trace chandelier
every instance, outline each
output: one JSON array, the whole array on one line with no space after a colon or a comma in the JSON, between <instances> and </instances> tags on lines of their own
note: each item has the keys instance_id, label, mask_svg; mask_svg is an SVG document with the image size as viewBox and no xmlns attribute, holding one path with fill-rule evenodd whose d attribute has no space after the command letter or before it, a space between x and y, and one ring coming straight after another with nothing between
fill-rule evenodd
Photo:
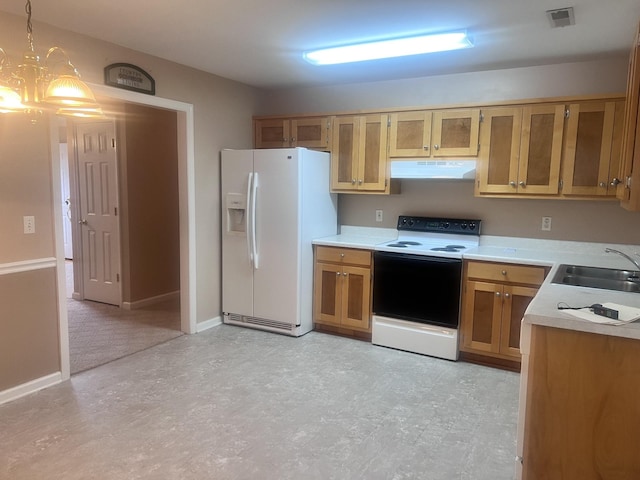
<instances>
[{"instance_id":1,"label":"chandelier","mask_svg":"<svg viewBox=\"0 0 640 480\"><path fill-rule=\"evenodd\" d=\"M21 63L14 69L6 52L0 47L0 113L26 113L35 121L47 110L63 116L96 118L103 118L104 115L90 88L80 80L78 73L64 50L56 46L49 49L43 64L35 52L31 19L31 1L27 0L25 10L27 17L27 30L28 50L24 53Z\"/></svg>"}]
</instances>

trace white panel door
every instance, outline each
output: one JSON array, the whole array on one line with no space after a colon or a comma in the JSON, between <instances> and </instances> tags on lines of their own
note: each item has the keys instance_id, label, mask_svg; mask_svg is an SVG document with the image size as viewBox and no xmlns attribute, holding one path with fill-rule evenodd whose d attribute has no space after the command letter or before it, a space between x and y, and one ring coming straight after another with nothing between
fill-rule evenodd
<instances>
[{"instance_id":1,"label":"white panel door","mask_svg":"<svg viewBox=\"0 0 640 480\"><path fill-rule=\"evenodd\" d=\"M292 324L299 324L299 294L300 290L299 277L300 208L299 203L299 176L300 172L299 151L293 149L271 150L255 150L254 159L254 170L258 179L256 221L258 267L254 272L254 316Z\"/></svg>"},{"instance_id":2,"label":"white panel door","mask_svg":"<svg viewBox=\"0 0 640 480\"><path fill-rule=\"evenodd\" d=\"M64 255L66 259L73 259L72 236L71 212L70 177L68 151L67 144L62 142L59 146L60 160L61 186L63 232L63 237Z\"/></svg>"},{"instance_id":3,"label":"white panel door","mask_svg":"<svg viewBox=\"0 0 640 480\"><path fill-rule=\"evenodd\" d=\"M247 199L249 176L253 168L253 152L245 150L222 150L221 178L222 210L222 312L248 316L253 316L253 271L249 254L249 249L246 225L249 205ZM237 212L243 208L235 208L238 200L245 207L244 212Z\"/></svg>"},{"instance_id":4,"label":"white panel door","mask_svg":"<svg viewBox=\"0 0 640 480\"><path fill-rule=\"evenodd\" d=\"M117 213L118 203L116 150L113 142L115 130L112 122L76 124L76 134L78 161L79 205L82 246L82 279L84 299L96 301L119 306L121 302L121 292L119 280L120 268L120 250L119 223Z\"/></svg>"}]
</instances>

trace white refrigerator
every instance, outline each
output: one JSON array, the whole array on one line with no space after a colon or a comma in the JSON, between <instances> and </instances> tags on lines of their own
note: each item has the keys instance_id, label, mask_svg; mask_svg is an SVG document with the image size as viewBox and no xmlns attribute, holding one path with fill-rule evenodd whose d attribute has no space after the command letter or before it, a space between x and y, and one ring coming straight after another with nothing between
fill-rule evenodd
<instances>
[{"instance_id":1,"label":"white refrigerator","mask_svg":"<svg viewBox=\"0 0 640 480\"><path fill-rule=\"evenodd\" d=\"M328 153L296 148L289 149L223 150L221 158L222 228L222 300L223 322L296 336L303 335L313 329L312 307L313 295L313 238L337 234L337 196L330 193L330 157Z\"/></svg>"}]
</instances>

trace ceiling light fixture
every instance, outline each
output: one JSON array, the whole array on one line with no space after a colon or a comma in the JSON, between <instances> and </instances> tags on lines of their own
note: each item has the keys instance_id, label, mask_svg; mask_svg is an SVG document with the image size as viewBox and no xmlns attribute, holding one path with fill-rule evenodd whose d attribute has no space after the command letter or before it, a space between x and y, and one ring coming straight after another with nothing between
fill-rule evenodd
<instances>
[{"instance_id":1,"label":"ceiling light fixture","mask_svg":"<svg viewBox=\"0 0 640 480\"><path fill-rule=\"evenodd\" d=\"M378 59L389 58L446 51L473 47L473 43L464 31L410 37L364 43L317 50L303 53L303 57L307 62L317 65L325 65L347 63Z\"/></svg>"},{"instance_id":2,"label":"ceiling light fixture","mask_svg":"<svg viewBox=\"0 0 640 480\"><path fill-rule=\"evenodd\" d=\"M103 119L104 115L90 88L79 79L79 75L66 53L60 47L54 46L48 50L44 64L40 63L40 57L35 53L31 17L31 1L27 0L25 10L27 17L27 31L28 49L24 54L21 62L16 68L12 67L6 52L0 47L0 113L26 113L35 121L47 110L63 116L79 116Z\"/></svg>"}]
</instances>

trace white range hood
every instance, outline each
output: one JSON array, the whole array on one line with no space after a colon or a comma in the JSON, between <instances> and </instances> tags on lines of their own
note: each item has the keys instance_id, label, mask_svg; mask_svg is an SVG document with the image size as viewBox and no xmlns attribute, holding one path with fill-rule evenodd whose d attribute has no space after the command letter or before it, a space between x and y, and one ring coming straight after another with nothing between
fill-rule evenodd
<instances>
[{"instance_id":1,"label":"white range hood","mask_svg":"<svg viewBox=\"0 0 640 480\"><path fill-rule=\"evenodd\" d=\"M475 180L476 160L391 160L391 178L404 179L450 179Z\"/></svg>"}]
</instances>

